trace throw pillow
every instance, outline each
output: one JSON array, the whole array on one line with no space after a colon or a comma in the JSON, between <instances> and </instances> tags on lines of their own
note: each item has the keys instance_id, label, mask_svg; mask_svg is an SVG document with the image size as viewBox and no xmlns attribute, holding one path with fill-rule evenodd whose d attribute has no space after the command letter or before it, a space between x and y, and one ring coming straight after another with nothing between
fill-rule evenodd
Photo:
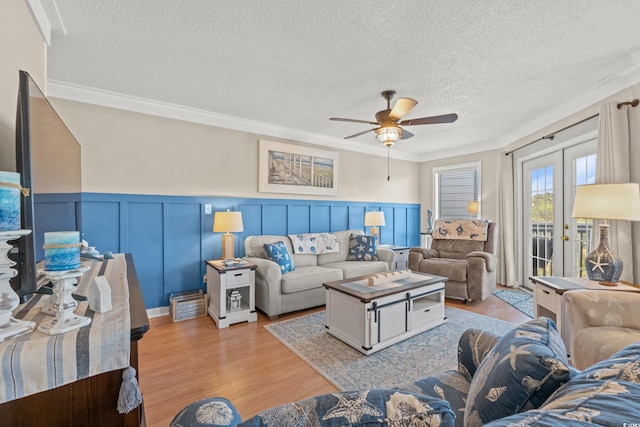
<instances>
[{"instance_id":1,"label":"throw pillow","mask_svg":"<svg viewBox=\"0 0 640 427\"><path fill-rule=\"evenodd\" d=\"M268 259L275 262L279 265L281 269L281 273L284 274L295 269L294 265L287 248L283 241L279 241L272 244L266 244L264 245L267 256Z\"/></svg>"},{"instance_id":2,"label":"throw pillow","mask_svg":"<svg viewBox=\"0 0 640 427\"><path fill-rule=\"evenodd\" d=\"M503 336L480 364L471 382L464 414L464 427L480 426L492 421L541 406L552 393L571 378L566 349L553 321L547 318L540 317L522 324Z\"/></svg>"},{"instance_id":3,"label":"throw pillow","mask_svg":"<svg viewBox=\"0 0 640 427\"><path fill-rule=\"evenodd\" d=\"M191 403L179 412L170 423L170 427L186 427L209 426L213 427L234 426L241 422L241 418L237 410L230 401L224 398L218 397L208 398Z\"/></svg>"},{"instance_id":4,"label":"throw pillow","mask_svg":"<svg viewBox=\"0 0 640 427\"><path fill-rule=\"evenodd\" d=\"M378 260L377 255L377 237L375 236L351 234L350 238L349 249L347 260L356 261L374 261Z\"/></svg>"},{"instance_id":5,"label":"throw pillow","mask_svg":"<svg viewBox=\"0 0 640 427\"><path fill-rule=\"evenodd\" d=\"M561 387L538 409L525 412L492 422L490 426L504 426L525 425L546 426L550 427L576 425L627 426L638 425L638 415L640 411L640 401L637 397L640 393L640 343L634 343L624 348L606 360L597 363L574 376L570 381Z\"/></svg>"},{"instance_id":6,"label":"throw pillow","mask_svg":"<svg viewBox=\"0 0 640 427\"><path fill-rule=\"evenodd\" d=\"M454 427L454 415L446 401L401 390L373 389L328 394L268 409L239 425L243 427L252 426L269 426L273 427L290 426L339 426L356 425L423 426Z\"/></svg>"}]
</instances>

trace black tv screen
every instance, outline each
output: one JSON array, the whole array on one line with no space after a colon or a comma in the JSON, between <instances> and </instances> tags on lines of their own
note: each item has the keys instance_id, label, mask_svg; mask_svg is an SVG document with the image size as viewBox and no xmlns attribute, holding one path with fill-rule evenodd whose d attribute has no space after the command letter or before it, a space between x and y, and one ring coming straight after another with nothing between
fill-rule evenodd
<instances>
[{"instance_id":1,"label":"black tv screen","mask_svg":"<svg viewBox=\"0 0 640 427\"><path fill-rule=\"evenodd\" d=\"M20 77L16 121L16 169L21 175L21 186L30 189L30 197L22 197L21 220L23 229L31 229L32 233L18 240L17 275L12 281L12 286L23 302L38 289L36 263L42 260L44 256L43 246L45 232L56 231L80 230L81 168L81 150L78 142L45 96L26 71L20 71Z\"/></svg>"}]
</instances>

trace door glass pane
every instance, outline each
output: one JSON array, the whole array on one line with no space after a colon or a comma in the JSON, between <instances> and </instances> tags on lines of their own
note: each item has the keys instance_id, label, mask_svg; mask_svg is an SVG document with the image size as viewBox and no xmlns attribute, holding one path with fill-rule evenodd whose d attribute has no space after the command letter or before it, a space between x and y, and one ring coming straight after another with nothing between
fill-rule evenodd
<instances>
[{"instance_id":1,"label":"door glass pane","mask_svg":"<svg viewBox=\"0 0 640 427\"><path fill-rule=\"evenodd\" d=\"M572 240L575 247L573 265L573 277L586 277L585 262L585 257L591 250L591 242L593 226L593 220L584 218L574 218L572 230L575 230ZM575 195L577 186L595 183L595 176L596 154L593 154L575 159L575 175L573 181L575 184L572 190L573 198Z\"/></svg>"},{"instance_id":2,"label":"door glass pane","mask_svg":"<svg viewBox=\"0 0 640 427\"><path fill-rule=\"evenodd\" d=\"M530 262L531 262L533 275L539 276L552 275L554 271L552 259L553 251L553 220L554 216L553 195L553 166L549 165L535 169L530 172L530 197L531 203L530 220L531 228L529 240L532 249Z\"/></svg>"}]
</instances>

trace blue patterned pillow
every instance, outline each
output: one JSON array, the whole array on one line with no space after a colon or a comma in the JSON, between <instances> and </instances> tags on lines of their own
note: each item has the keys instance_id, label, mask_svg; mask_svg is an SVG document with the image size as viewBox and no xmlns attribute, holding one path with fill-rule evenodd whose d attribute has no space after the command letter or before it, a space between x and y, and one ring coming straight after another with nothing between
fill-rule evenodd
<instances>
[{"instance_id":1,"label":"blue patterned pillow","mask_svg":"<svg viewBox=\"0 0 640 427\"><path fill-rule=\"evenodd\" d=\"M640 414L640 356L640 343L634 343L624 348L609 358L594 365L579 373L561 387L538 409L525 412L490 423L490 426L532 425L554 427L559 425L568 426L600 425L605 426L627 426L638 425L638 414Z\"/></svg>"},{"instance_id":2,"label":"blue patterned pillow","mask_svg":"<svg viewBox=\"0 0 640 427\"><path fill-rule=\"evenodd\" d=\"M238 412L231 402L226 399L217 397L200 400L192 403L187 406L178 413L171 422L170 427L197 427L208 426L212 427L235 426L242 421Z\"/></svg>"},{"instance_id":3,"label":"blue patterned pillow","mask_svg":"<svg viewBox=\"0 0 640 427\"><path fill-rule=\"evenodd\" d=\"M425 426L454 427L454 415L446 401L401 390L374 389L368 390L341 392L317 396L312 398L268 409L239 425L244 427L253 426L270 427L293 426L321 426L334 427L352 425Z\"/></svg>"},{"instance_id":4,"label":"blue patterned pillow","mask_svg":"<svg viewBox=\"0 0 640 427\"><path fill-rule=\"evenodd\" d=\"M377 255L377 237L375 236L351 234L350 238L349 249L347 260L356 261L374 261L378 260Z\"/></svg>"},{"instance_id":5,"label":"blue patterned pillow","mask_svg":"<svg viewBox=\"0 0 640 427\"><path fill-rule=\"evenodd\" d=\"M276 262L281 268L281 273L284 274L295 269L294 265L286 246L284 242L279 241L272 244L265 244L264 246L267 254L267 258L272 261Z\"/></svg>"},{"instance_id":6,"label":"blue patterned pillow","mask_svg":"<svg viewBox=\"0 0 640 427\"><path fill-rule=\"evenodd\" d=\"M547 318L539 317L518 326L501 338L480 364L471 382L464 415L464 427L480 426L507 416L539 407L562 385L571 379L566 349L553 321Z\"/></svg>"}]
</instances>

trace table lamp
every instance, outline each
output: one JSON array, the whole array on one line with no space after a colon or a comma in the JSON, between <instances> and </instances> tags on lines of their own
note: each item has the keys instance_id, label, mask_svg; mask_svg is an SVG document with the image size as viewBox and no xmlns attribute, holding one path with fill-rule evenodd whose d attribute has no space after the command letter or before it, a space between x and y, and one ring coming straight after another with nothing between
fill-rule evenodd
<instances>
[{"instance_id":1,"label":"table lamp","mask_svg":"<svg viewBox=\"0 0 640 427\"><path fill-rule=\"evenodd\" d=\"M477 201L470 201L469 203L468 201L467 207L468 213L470 213L473 219L479 211L479 202Z\"/></svg>"},{"instance_id":2,"label":"table lamp","mask_svg":"<svg viewBox=\"0 0 640 427\"><path fill-rule=\"evenodd\" d=\"M372 211L370 212L365 212L364 225L370 227L370 234L377 237L378 243L380 245L380 235L379 226L385 226L384 212L380 211Z\"/></svg>"},{"instance_id":3,"label":"table lamp","mask_svg":"<svg viewBox=\"0 0 640 427\"><path fill-rule=\"evenodd\" d=\"M245 231L243 229L242 213L238 211L224 211L222 212L215 212L214 219L213 232L219 232L226 233L222 235L222 259L234 259L234 236L232 233Z\"/></svg>"},{"instance_id":4,"label":"table lamp","mask_svg":"<svg viewBox=\"0 0 640 427\"><path fill-rule=\"evenodd\" d=\"M588 278L595 281L615 283L619 280L623 267L620 257L611 251L608 241L608 236L610 225L605 221L610 220L617 220L640 221L640 183L618 183L614 184L598 184L577 186L572 213L572 218L581 218L600 219L600 241L598 247L586 256L585 267Z\"/></svg>"}]
</instances>

